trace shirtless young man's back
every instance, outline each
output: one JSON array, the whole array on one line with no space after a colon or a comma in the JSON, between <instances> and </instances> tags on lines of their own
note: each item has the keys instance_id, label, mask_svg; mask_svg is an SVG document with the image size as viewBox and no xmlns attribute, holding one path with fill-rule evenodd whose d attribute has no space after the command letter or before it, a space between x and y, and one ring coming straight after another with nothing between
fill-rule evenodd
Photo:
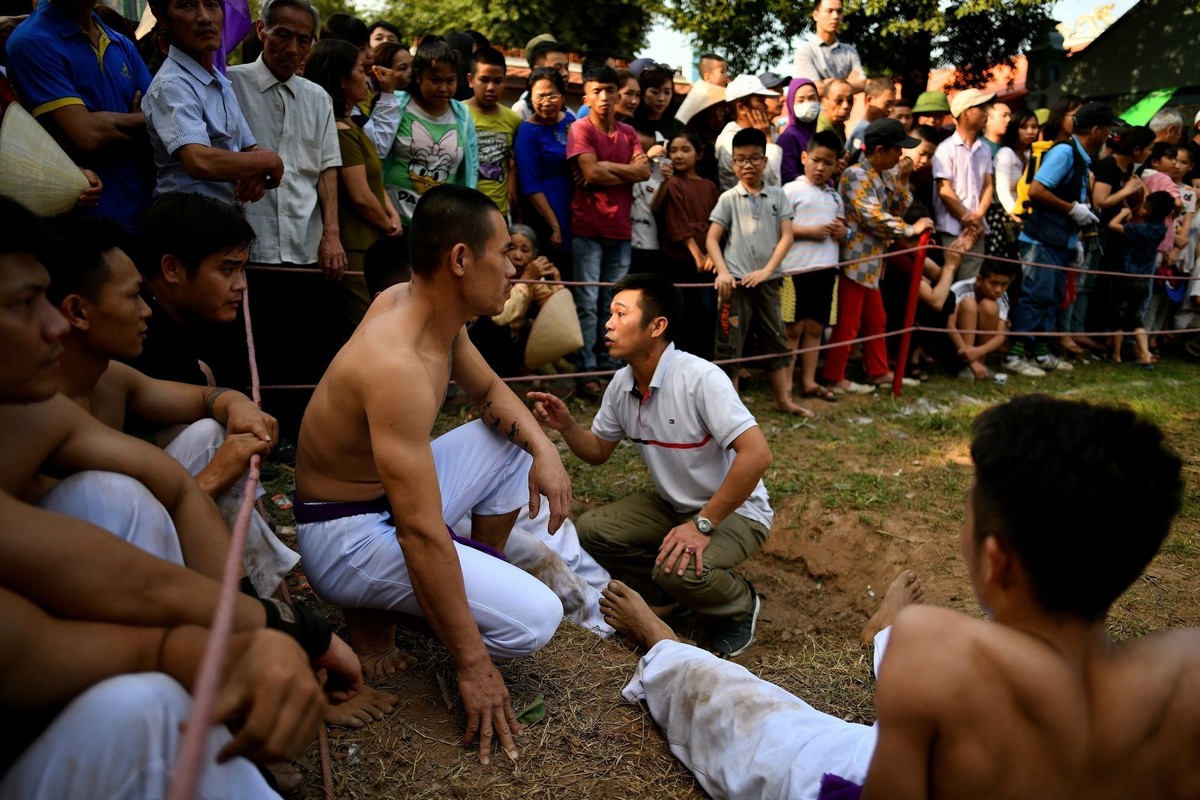
<instances>
[{"instance_id":1,"label":"shirtless young man's back","mask_svg":"<svg viewBox=\"0 0 1200 800\"><path fill-rule=\"evenodd\" d=\"M945 610L911 604L899 579L863 639L877 644L877 725L854 725L821 713L734 665L716 662L672 640L673 635L626 586L613 585L602 604L614 626L650 648L625 696L646 701L682 757L714 796L832 797L833 775L862 786L863 798L1196 798L1200 792L1200 629L1173 629L1122 642L1109 640L1105 623L1108 610L1154 557L1181 503L1180 460L1163 446L1161 432L1129 412L1031 396L986 411L976 422L972 453L977 468L961 536L963 555L977 598L992 620L987 622ZM716 750L703 744L734 721L728 709L758 707L742 746ZM692 714L700 671L712 671L724 693ZM1019 490L1030 483L1058 488L1039 499Z\"/></svg>"},{"instance_id":2,"label":"shirtless young man's back","mask_svg":"<svg viewBox=\"0 0 1200 800\"><path fill-rule=\"evenodd\" d=\"M472 539L501 552L521 505L535 512L540 492L551 501L550 531L556 530L569 512L571 488L557 452L515 394L496 376L464 334L463 324L478 314L495 314L502 308L515 272L506 254L512 246L503 219L489 199L474 190L445 185L425 193L409 228L414 280L381 293L349 342L329 366L306 411L297 451L298 539L309 579L323 599L344 606L352 643L368 672L404 666L395 646L394 611L423 615L456 659L467 724L465 744L480 734L480 758L486 763L494 732L506 752L516 753L510 734L518 731L505 687L490 658L526 654L544 645L562 618L562 604L543 584L500 559L452 540L445 525L472 513ZM478 405L481 419L429 442L450 378Z\"/></svg>"}]
</instances>

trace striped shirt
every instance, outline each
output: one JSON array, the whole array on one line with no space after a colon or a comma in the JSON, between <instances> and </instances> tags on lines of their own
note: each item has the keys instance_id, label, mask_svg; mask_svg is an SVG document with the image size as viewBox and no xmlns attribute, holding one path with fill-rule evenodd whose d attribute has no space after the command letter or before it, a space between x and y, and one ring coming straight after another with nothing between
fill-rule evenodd
<instances>
[{"instance_id":1,"label":"striped shirt","mask_svg":"<svg viewBox=\"0 0 1200 800\"><path fill-rule=\"evenodd\" d=\"M735 454L729 447L737 437L757 423L722 370L709 361L678 350L671 343L661 356L644 398L637 388L631 367L625 366L614 375L592 424L591 432L604 441L613 442L628 438L636 445L660 496L680 513L696 513L709 501L724 481ZM774 516L765 487L761 479L747 500L735 512L770 528Z\"/></svg>"}]
</instances>

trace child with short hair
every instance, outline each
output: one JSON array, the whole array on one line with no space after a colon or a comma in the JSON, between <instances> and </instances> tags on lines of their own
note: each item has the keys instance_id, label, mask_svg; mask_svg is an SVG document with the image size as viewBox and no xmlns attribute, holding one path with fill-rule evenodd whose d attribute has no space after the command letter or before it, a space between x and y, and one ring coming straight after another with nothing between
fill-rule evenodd
<instances>
[{"instance_id":1,"label":"child with short hair","mask_svg":"<svg viewBox=\"0 0 1200 800\"><path fill-rule=\"evenodd\" d=\"M1157 251L1167 232L1166 221L1175 210L1175 198L1165 190L1149 193L1139 213L1139 220L1132 223L1133 211L1125 207L1108 224L1110 232L1123 235L1125 244L1123 270L1127 275L1150 276L1155 270ZM1133 330L1139 355L1138 363L1144 368L1151 368L1154 360L1150 352L1148 338L1142 314L1151 290L1151 281L1147 278L1120 278L1114 288L1114 328L1112 361L1121 363L1121 347L1124 331Z\"/></svg>"},{"instance_id":2,"label":"child with short hair","mask_svg":"<svg viewBox=\"0 0 1200 800\"><path fill-rule=\"evenodd\" d=\"M950 338L959 357L966 365L957 377L964 380L986 380L990 374L985 364L986 356L1003 345L1005 333L1008 329L1009 300L1007 290L1019 267L1017 263L985 259L977 276L952 283L950 290L956 298L955 312L950 319Z\"/></svg>"},{"instance_id":3,"label":"child with short hair","mask_svg":"<svg viewBox=\"0 0 1200 800\"><path fill-rule=\"evenodd\" d=\"M845 156L848 164L858 163L862 159L866 131L870 124L877 120L890 117L895 103L895 86L891 79L875 77L867 80L863 91L865 115L847 138Z\"/></svg>"},{"instance_id":4,"label":"child with short hair","mask_svg":"<svg viewBox=\"0 0 1200 800\"><path fill-rule=\"evenodd\" d=\"M840 250L840 260L853 262L842 267L842 275L838 283L838 320L830 344L840 344L827 352L823 377L834 392L871 393L875 385L891 383L893 376L888 364L886 346L880 337L863 343L869 386L846 380L845 372L851 341L859 336L875 336L885 333L886 315L879 287L883 269L883 255L893 238L916 236L933 228L933 221L926 216L909 226L902 217L913 200L907 184L911 167L905 172L895 173L891 170L899 163L903 148L919 147L920 141L906 134L901 123L886 117L870 124L865 135L865 157L863 162L847 168L840 179L839 190L846 208L849 233Z\"/></svg>"},{"instance_id":5,"label":"child with short hair","mask_svg":"<svg viewBox=\"0 0 1200 800\"><path fill-rule=\"evenodd\" d=\"M766 166L766 136L756 128L744 128L732 140L732 163L739 183L721 195L710 217L711 224L707 234L707 252L717 271L718 315L714 351L717 359L736 359L742 355L745 342L754 335L764 352L780 354L757 363L770 371L774 408L787 413L812 416L811 412L799 406L791 399L786 370L791 360L783 330L780 306L780 282L773 279L793 241L791 205L780 187L765 186L763 177ZM738 383L738 364L722 365L737 388ZM723 252L720 241L727 231L729 236Z\"/></svg>"},{"instance_id":6,"label":"child with short hair","mask_svg":"<svg viewBox=\"0 0 1200 800\"><path fill-rule=\"evenodd\" d=\"M478 189L491 198L507 220L510 207L515 206L520 196L516 177L513 143L521 119L514 111L500 104L506 73L505 57L495 48L485 47L474 51L468 82L475 95L465 102L475 125L478 144Z\"/></svg>"},{"instance_id":7,"label":"child with short hair","mask_svg":"<svg viewBox=\"0 0 1200 800\"><path fill-rule=\"evenodd\" d=\"M816 382L818 351L824 329L829 321L837 277L838 245L848 234L842 197L828 184L838 166L840 140L830 131L820 131L813 135L801 157L804 173L782 188L793 210L792 228L794 240L782 262L783 269L794 274L784 278L781 294L782 312L789 350L800 348L801 382L801 397L813 397L835 403L837 395ZM793 366L788 366L786 383L790 390L793 385Z\"/></svg>"}]
</instances>

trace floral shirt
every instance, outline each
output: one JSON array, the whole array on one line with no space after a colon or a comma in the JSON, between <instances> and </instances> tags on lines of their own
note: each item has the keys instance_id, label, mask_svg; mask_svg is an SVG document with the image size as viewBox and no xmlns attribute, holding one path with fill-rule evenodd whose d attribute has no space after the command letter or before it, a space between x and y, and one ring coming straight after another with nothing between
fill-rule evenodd
<instances>
[{"instance_id":1,"label":"floral shirt","mask_svg":"<svg viewBox=\"0 0 1200 800\"><path fill-rule=\"evenodd\" d=\"M913 201L910 189L899 187L890 170L880 173L868 162L846 168L840 180L839 191L843 199L849 233L840 250L840 260L847 261L872 256L881 256L841 267L846 277L868 288L877 289L883 270L883 255L893 238L914 236L913 227L903 222L903 216Z\"/></svg>"}]
</instances>

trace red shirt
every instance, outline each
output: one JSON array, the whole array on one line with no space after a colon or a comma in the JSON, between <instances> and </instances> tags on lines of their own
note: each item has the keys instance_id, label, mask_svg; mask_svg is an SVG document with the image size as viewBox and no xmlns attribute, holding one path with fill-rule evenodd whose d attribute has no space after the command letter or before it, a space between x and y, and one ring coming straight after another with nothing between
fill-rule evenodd
<instances>
[{"instance_id":1,"label":"red shirt","mask_svg":"<svg viewBox=\"0 0 1200 800\"><path fill-rule=\"evenodd\" d=\"M632 184L624 183L614 186L593 187L586 185L576 157L582 154L593 153L598 160L624 165L629 163L634 153L643 151L637 135L632 126L616 121L613 133L607 136L591 122L588 116L574 122L568 132L566 156L571 165L576 187L572 202L572 235L593 238L608 238L618 240L632 240L632 220L631 213L633 198Z\"/></svg>"}]
</instances>

